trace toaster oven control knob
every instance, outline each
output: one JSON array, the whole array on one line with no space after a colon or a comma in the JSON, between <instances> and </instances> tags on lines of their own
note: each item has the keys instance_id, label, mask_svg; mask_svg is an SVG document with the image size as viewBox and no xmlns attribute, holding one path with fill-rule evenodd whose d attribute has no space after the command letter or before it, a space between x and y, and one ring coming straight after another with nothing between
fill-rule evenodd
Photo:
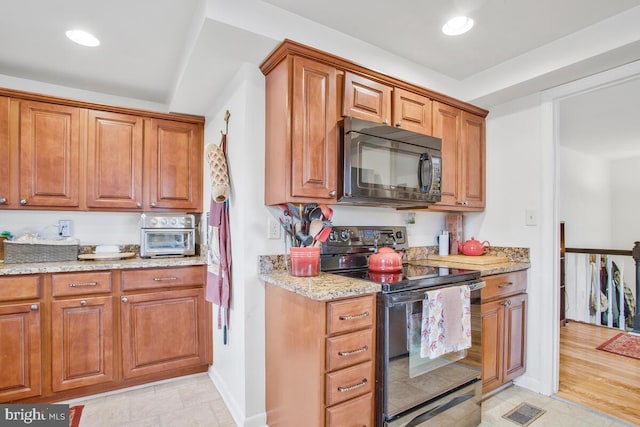
<instances>
[{"instance_id":1,"label":"toaster oven control knob","mask_svg":"<svg viewBox=\"0 0 640 427\"><path fill-rule=\"evenodd\" d=\"M153 226L157 225L158 222L156 218L152 218L150 221L151 225Z\"/></svg>"},{"instance_id":2,"label":"toaster oven control knob","mask_svg":"<svg viewBox=\"0 0 640 427\"><path fill-rule=\"evenodd\" d=\"M174 226L177 224L177 220L174 218L170 220L171 225Z\"/></svg>"},{"instance_id":3,"label":"toaster oven control knob","mask_svg":"<svg viewBox=\"0 0 640 427\"><path fill-rule=\"evenodd\" d=\"M167 220L166 218L162 218L160 221L161 225L165 225L167 224Z\"/></svg>"}]
</instances>

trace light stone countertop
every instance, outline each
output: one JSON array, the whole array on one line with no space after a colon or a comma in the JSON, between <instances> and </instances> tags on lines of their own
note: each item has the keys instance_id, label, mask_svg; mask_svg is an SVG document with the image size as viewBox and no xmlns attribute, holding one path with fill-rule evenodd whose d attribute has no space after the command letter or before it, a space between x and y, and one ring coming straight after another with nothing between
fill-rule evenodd
<instances>
[{"instance_id":1,"label":"light stone countertop","mask_svg":"<svg viewBox=\"0 0 640 427\"><path fill-rule=\"evenodd\" d=\"M89 260L68 261L62 262L32 263L16 263L8 264L0 263L0 276L7 275L69 272L90 271L116 269L126 269L183 266L196 265L205 265L207 262L207 256L191 256L193 257L155 258L141 258L137 257L119 260L105 260L101 261Z\"/></svg>"},{"instance_id":2,"label":"light stone countertop","mask_svg":"<svg viewBox=\"0 0 640 427\"><path fill-rule=\"evenodd\" d=\"M292 276L286 271L271 271L273 272L260 274L259 278L265 282L316 300L322 301L380 292L381 285L373 282L321 272L318 276L310 277L298 277ZM506 273L530 268L530 263L524 262L511 262L489 265L476 265L428 260L413 260L410 264L447 267L480 271L482 276Z\"/></svg>"},{"instance_id":3,"label":"light stone countertop","mask_svg":"<svg viewBox=\"0 0 640 427\"><path fill-rule=\"evenodd\" d=\"M378 293L381 289L381 285L373 282L326 273L321 272L318 276L308 277L298 277L292 276L286 271L279 271L266 274L261 274L260 277L265 282L304 296L314 300L329 300L347 297L357 296L372 293Z\"/></svg>"}]
</instances>

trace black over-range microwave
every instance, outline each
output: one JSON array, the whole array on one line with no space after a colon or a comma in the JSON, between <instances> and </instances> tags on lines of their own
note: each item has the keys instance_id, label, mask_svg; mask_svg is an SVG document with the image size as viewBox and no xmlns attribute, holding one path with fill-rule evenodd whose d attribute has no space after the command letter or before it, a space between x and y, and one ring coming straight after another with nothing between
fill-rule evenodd
<instances>
[{"instance_id":1,"label":"black over-range microwave","mask_svg":"<svg viewBox=\"0 0 640 427\"><path fill-rule=\"evenodd\" d=\"M341 179L342 183L338 203L374 206L414 207L441 201L441 180L442 176L441 139L391 126L346 116L339 124L341 141L342 174Z\"/></svg>"}]
</instances>

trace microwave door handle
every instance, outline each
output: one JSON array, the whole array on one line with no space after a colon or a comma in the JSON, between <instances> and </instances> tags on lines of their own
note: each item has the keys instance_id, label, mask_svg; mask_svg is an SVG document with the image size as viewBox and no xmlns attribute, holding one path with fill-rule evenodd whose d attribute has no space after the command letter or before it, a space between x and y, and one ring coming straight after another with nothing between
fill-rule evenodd
<instances>
[{"instance_id":1,"label":"microwave door handle","mask_svg":"<svg viewBox=\"0 0 640 427\"><path fill-rule=\"evenodd\" d=\"M431 165L431 157L429 153L422 153L419 160L418 167L418 179L420 192L428 192L431 187L432 183L432 174L427 172L427 184L424 186L423 171L424 162L427 161L428 165Z\"/></svg>"}]
</instances>

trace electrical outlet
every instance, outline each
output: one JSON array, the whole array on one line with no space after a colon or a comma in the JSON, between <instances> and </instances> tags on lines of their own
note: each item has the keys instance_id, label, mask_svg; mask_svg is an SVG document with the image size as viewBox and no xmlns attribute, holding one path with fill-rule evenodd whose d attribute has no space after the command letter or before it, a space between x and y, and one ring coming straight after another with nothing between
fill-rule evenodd
<instances>
[{"instance_id":1,"label":"electrical outlet","mask_svg":"<svg viewBox=\"0 0 640 427\"><path fill-rule=\"evenodd\" d=\"M267 238L270 239L280 239L281 237L281 228L279 223L277 222L272 218L268 218L267 231Z\"/></svg>"},{"instance_id":2,"label":"electrical outlet","mask_svg":"<svg viewBox=\"0 0 640 427\"><path fill-rule=\"evenodd\" d=\"M68 237L72 236L72 221L70 220L59 220L58 223L58 232L59 236L64 237Z\"/></svg>"},{"instance_id":3,"label":"electrical outlet","mask_svg":"<svg viewBox=\"0 0 640 427\"><path fill-rule=\"evenodd\" d=\"M525 212L525 225L529 226L533 226L537 225L537 211L534 209L526 209Z\"/></svg>"}]
</instances>

